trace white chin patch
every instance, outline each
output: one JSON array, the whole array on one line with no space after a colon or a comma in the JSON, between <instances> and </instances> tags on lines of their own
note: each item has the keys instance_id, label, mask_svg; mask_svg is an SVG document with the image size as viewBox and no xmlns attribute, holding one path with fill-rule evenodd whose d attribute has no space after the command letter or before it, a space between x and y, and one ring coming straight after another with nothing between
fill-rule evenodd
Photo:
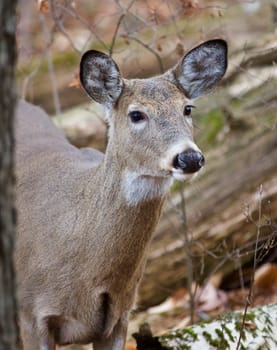
<instances>
[{"instance_id":1,"label":"white chin patch","mask_svg":"<svg viewBox=\"0 0 277 350\"><path fill-rule=\"evenodd\" d=\"M170 188L174 180L170 177L161 178L142 175L142 174L130 171L125 171L123 179L122 188L125 197L129 205L134 205L150 200L154 199L161 198L166 195Z\"/></svg>"},{"instance_id":2,"label":"white chin patch","mask_svg":"<svg viewBox=\"0 0 277 350\"><path fill-rule=\"evenodd\" d=\"M181 170L177 169L174 169L173 168L172 173L173 178L179 181L183 182L192 180L196 175L197 177L197 173L189 174L184 174Z\"/></svg>"}]
</instances>

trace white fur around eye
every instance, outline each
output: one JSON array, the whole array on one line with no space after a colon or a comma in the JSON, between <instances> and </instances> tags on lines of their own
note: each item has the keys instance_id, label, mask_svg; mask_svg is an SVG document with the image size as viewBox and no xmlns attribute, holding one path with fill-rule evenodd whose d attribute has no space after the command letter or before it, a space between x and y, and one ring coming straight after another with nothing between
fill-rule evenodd
<instances>
[{"instance_id":1,"label":"white fur around eye","mask_svg":"<svg viewBox=\"0 0 277 350\"><path fill-rule=\"evenodd\" d=\"M131 104L128 109L128 116L129 120L128 121L131 129L135 131L142 131L147 126L148 122L148 118L147 118L136 123L131 121L129 115L131 112L138 111L142 113L147 116L149 115L149 111L148 110L145 106L138 104L134 104Z\"/></svg>"},{"instance_id":2,"label":"white fur around eye","mask_svg":"<svg viewBox=\"0 0 277 350\"><path fill-rule=\"evenodd\" d=\"M141 131L144 130L148 123L148 122L149 121L145 120L135 123L133 123L130 119L129 122L130 126L133 130L137 131Z\"/></svg>"}]
</instances>

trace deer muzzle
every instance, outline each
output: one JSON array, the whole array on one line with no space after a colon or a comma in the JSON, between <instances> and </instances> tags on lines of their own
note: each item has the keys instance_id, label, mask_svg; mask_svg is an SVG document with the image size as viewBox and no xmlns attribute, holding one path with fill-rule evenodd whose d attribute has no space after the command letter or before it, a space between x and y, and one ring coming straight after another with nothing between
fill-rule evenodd
<instances>
[{"instance_id":1,"label":"deer muzzle","mask_svg":"<svg viewBox=\"0 0 277 350\"><path fill-rule=\"evenodd\" d=\"M203 167L205 163L205 159L202 153L198 151L196 151L192 149L187 149L187 150L181 153L177 154L173 161L173 167L177 169L181 169L184 173L188 174L197 172L198 171Z\"/></svg>"}]
</instances>

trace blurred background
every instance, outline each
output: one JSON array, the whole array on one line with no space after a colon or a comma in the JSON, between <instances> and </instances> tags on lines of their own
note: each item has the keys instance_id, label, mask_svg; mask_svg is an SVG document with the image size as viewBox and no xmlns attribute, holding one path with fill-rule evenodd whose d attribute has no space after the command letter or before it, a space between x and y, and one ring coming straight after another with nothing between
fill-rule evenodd
<instances>
[{"instance_id":1,"label":"blurred background","mask_svg":"<svg viewBox=\"0 0 277 350\"><path fill-rule=\"evenodd\" d=\"M249 300L251 305L266 304L277 301L277 250L276 246L277 190L276 172L277 168L277 4L276 0L251 1L237 0L215 1L203 0L108 0L104 1L88 0L45 0L31 1L19 0L18 16L19 20L17 40L18 48L18 61L17 72L19 96L43 107L52 116L55 123L64 130L69 140L78 147L91 146L105 151L107 129L100 106L90 101L80 87L78 77L80 56L88 49L100 50L112 56L118 64L124 77L129 78L136 77L143 78L164 72L173 65L192 47L210 38L223 38L229 42L229 66L225 78L213 94L198 101L194 114L196 142L205 153L206 167L192 184L175 183L168 198L160 224L153 240L145 274L139 290L137 306L132 314L129 334L137 331L139 324L147 320L155 334L185 326L200 320L206 320L226 310L243 309ZM132 348L132 341L129 335L130 342L126 345Z\"/></svg>"}]
</instances>

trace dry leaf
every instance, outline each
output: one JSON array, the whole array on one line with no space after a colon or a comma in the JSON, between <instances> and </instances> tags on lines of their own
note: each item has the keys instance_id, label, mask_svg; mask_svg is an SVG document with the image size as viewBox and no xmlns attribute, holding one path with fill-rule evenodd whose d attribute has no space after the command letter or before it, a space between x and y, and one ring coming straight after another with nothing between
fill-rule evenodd
<instances>
[{"instance_id":1,"label":"dry leaf","mask_svg":"<svg viewBox=\"0 0 277 350\"><path fill-rule=\"evenodd\" d=\"M220 9L211 9L210 12L210 16L215 18L218 17L222 17L224 16L224 12Z\"/></svg>"},{"instance_id":2,"label":"dry leaf","mask_svg":"<svg viewBox=\"0 0 277 350\"><path fill-rule=\"evenodd\" d=\"M160 43L158 43L156 47L157 47L157 50L161 52L162 51L162 47Z\"/></svg>"},{"instance_id":3,"label":"dry leaf","mask_svg":"<svg viewBox=\"0 0 277 350\"><path fill-rule=\"evenodd\" d=\"M44 14L47 14L49 11L49 0L37 0L38 6L39 13L40 12Z\"/></svg>"},{"instance_id":4,"label":"dry leaf","mask_svg":"<svg viewBox=\"0 0 277 350\"><path fill-rule=\"evenodd\" d=\"M177 324L173 329L174 330L182 329L187 327L191 324L191 320L190 316L188 316L184 318L178 323Z\"/></svg>"},{"instance_id":5,"label":"dry leaf","mask_svg":"<svg viewBox=\"0 0 277 350\"><path fill-rule=\"evenodd\" d=\"M221 284L223 278L223 274L222 272L218 272L214 274L209 278L209 282L216 288L220 288L219 287Z\"/></svg>"},{"instance_id":6,"label":"dry leaf","mask_svg":"<svg viewBox=\"0 0 277 350\"><path fill-rule=\"evenodd\" d=\"M187 289L183 288L179 288L171 297L168 298L162 303L156 306L152 307L148 309L148 313L152 314L156 314L166 312L172 310L177 307L184 306L187 304L188 298L188 293Z\"/></svg>"},{"instance_id":7,"label":"dry leaf","mask_svg":"<svg viewBox=\"0 0 277 350\"><path fill-rule=\"evenodd\" d=\"M259 290L264 290L271 291L277 288L277 264L269 263L267 263L258 268L255 272L254 281L254 287Z\"/></svg>"},{"instance_id":8,"label":"dry leaf","mask_svg":"<svg viewBox=\"0 0 277 350\"><path fill-rule=\"evenodd\" d=\"M198 8L199 6L198 0L180 0L180 1L185 8Z\"/></svg>"},{"instance_id":9,"label":"dry leaf","mask_svg":"<svg viewBox=\"0 0 277 350\"><path fill-rule=\"evenodd\" d=\"M225 292L214 287L214 285L210 282L208 282L205 286L205 287L199 290L196 295L196 299L200 305L199 304L198 310L207 312L208 311L214 310L225 305L227 302L227 296Z\"/></svg>"},{"instance_id":10,"label":"dry leaf","mask_svg":"<svg viewBox=\"0 0 277 350\"><path fill-rule=\"evenodd\" d=\"M244 324L244 328L245 328L249 330L254 330L258 327L257 326L254 322L245 321Z\"/></svg>"},{"instance_id":11,"label":"dry leaf","mask_svg":"<svg viewBox=\"0 0 277 350\"><path fill-rule=\"evenodd\" d=\"M182 57L183 56L185 52L183 44L180 42L178 42L176 46L175 50L178 55L178 56Z\"/></svg>"},{"instance_id":12,"label":"dry leaf","mask_svg":"<svg viewBox=\"0 0 277 350\"><path fill-rule=\"evenodd\" d=\"M81 88L81 84L79 78L79 74L76 73L71 81L68 86L70 87L77 88Z\"/></svg>"},{"instance_id":13,"label":"dry leaf","mask_svg":"<svg viewBox=\"0 0 277 350\"><path fill-rule=\"evenodd\" d=\"M136 343L133 341L127 341L126 345L125 346L124 350L136 350L137 348Z\"/></svg>"},{"instance_id":14,"label":"dry leaf","mask_svg":"<svg viewBox=\"0 0 277 350\"><path fill-rule=\"evenodd\" d=\"M182 4L183 11L183 15L188 16L190 16L198 13L199 11L199 4L197 0L180 0L180 1Z\"/></svg>"}]
</instances>

